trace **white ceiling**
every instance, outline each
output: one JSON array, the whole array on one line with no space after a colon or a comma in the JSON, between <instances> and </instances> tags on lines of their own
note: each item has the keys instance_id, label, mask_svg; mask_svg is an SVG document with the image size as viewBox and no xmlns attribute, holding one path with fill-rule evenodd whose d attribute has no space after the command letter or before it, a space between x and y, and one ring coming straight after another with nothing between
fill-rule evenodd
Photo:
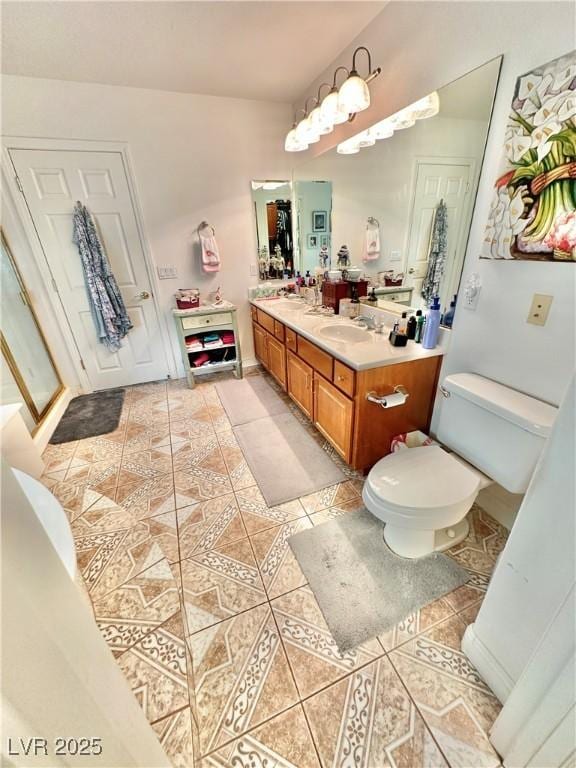
<instances>
[{"instance_id":1,"label":"white ceiling","mask_svg":"<svg viewBox=\"0 0 576 768\"><path fill-rule=\"evenodd\" d=\"M270 0L262 2L194 2L110 2L106 0L79 2L10 0L2 3L2 71L8 74L285 102L293 102L317 76L383 8L386 3L357 1L289 2Z\"/></svg>"}]
</instances>

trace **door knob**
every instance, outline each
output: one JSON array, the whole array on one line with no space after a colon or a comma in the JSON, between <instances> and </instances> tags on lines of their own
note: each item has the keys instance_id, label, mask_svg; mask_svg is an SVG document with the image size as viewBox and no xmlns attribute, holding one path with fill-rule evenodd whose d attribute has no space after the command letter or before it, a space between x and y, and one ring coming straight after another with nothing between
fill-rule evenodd
<instances>
[{"instance_id":1,"label":"door knob","mask_svg":"<svg viewBox=\"0 0 576 768\"><path fill-rule=\"evenodd\" d=\"M148 291L144 290L135 297L137 299L142 299L142 300L150 298L150 294Z\"/></svg>"},{"instance_id":2,"label":"door knob","mask_svg":"<svg viewBox=\"0 0 576 768\"><path fill-rule=\"evenodd\" d=\"M408 272L409 274L413 274L415 271L413 267L412 267L410 268L409 268Z\"/></svg>"}]
</instances>

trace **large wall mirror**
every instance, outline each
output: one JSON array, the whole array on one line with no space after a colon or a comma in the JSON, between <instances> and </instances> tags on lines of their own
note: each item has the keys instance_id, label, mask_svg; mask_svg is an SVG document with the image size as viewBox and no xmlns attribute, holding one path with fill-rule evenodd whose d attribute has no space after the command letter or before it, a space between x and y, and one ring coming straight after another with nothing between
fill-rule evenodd
<instances>
[{"instance_id":1,"label":"large wall mirror","mask_svg":"<svg viewBox=\"0 0 576 768\"><path fill-rule=\"evenodd\" d=\"M428 306L432 294L438 294L444 310L458 289L501 62L498 58L439 89L432 100L434 114L429 117L399 122L389 137L377 139L369 132L362 147L347 145L339 148L352 153L340 154L336 148L298 166L294 173L294 196L296 203L302 189L322 190L327 194L311 209L327 211L326 229L316 238L309 208L301 207L295 221L295 239L298 259L296 269L313 271L324 266L325 256L321 251L323 245L328 246L330 265L338 267L338 255L346 245L350 264L360 269L384 301L388 297L417 309Z\"/></svg>"},{"instance_id":2,"label":"large wall mirror","mask_svg":"<svg viewBox=\"0 0 576 768\"><path fill-rule=\"evenodd\" d=\"M251 182L252 199L256 224L258 271L260 280L279 279L293 276L295 255L294 248L293 201L292 184L289 180L255 180Z\"/></svg>"}]
</instances>

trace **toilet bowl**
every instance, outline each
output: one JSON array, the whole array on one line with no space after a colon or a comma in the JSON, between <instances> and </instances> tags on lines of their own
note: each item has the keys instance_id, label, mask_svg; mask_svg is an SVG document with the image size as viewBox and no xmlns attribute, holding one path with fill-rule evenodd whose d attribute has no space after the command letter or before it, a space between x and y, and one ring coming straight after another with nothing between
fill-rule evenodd
<instances>
[{"instance_id":1,"label":"toilet bowl","mask_svg":"<svg viewBox=\"0 0 576 768\"><path fill-rule=\"evenodd\" d=\"M439 417L438 438L452 453L438 445L416 447L389 454L376 463L369 473L363 488L362 497L367 509L384 523L384 539L392 551L403 557L414 558L452 547L468 535L467 515L480 489L495 481L514 494L525 491L556 414L556 408L496 382L474 374L455 374L445 378L441 389L444 396Z\"/></svg>"},{"instance_id":2,"label":"toilet bowl","mask_svg":"<svg viewBox=\"0 0 576 768\"><path fill-rule=\"evenodd\" d=\"M384 538L389 547L399 555L410 558L420 557L431 552L449 548L465 538L469 531L466 516L483 484L480 474L469 468L438 446L425 446L400 451L381 459L372 469L364 485L362 494L364 502L369 511L385 523Z\"/></svg>"}]
</instances>

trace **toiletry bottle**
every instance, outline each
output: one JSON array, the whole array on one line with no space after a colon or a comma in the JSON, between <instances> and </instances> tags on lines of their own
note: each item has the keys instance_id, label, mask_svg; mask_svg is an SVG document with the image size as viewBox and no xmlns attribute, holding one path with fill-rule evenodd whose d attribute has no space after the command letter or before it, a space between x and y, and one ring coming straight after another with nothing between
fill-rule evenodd
<instances>
[{"instance_id":1,"label":"toiletry bottle","mask_svg":"<svg viewBox=\"0 0 576 768\"><path fill-rule=\"evenodd\" d=\"M411 315L407 323L407 332L408 339L413 340L415 339L416 332L417 326L417 320L415 315Z\"/></svg>"},{"instance_id":2,"label":"toiletry bottle","mask_svg":"<svg viewBox=\"0 0 576 768\"><path fill-rule=\"evenodd\" d=\"M453 323L457 298L457 295L454 295L454 297L450 304L449 308L444 315L442 322L444 326L451 328Z\"/></svg>"},{"instance_id":3,"label":"toiletry bottle","mask_svg":"<svg viewBox=\"0 0 576 768\"><path fill-rule=\"evenodd\" d=\"M304 279L304 283L306 286L310 286L311 284L310 279L311 281L310 271L308 270L307 269L306 274Z\"/></svg>"},{"instance_id":4,"label":"toiletry bottle","mask_svg":"<svg viewBox=\"0 0 576 768\"><path fill-rule=\"evenodd\" d=\"M434 297L431 305L426 317L426 324L422 341L422 347L426 349L434 349L436 346L439 332L440 320L440 304L439 297Z\"/></svg>"},{"instance_id":5,"label":"toiletry bottle","mask_svg":"<svg viewBox=\"0 0 576 768\"><path fill-rule=\"evenodd\" d=\"M425 320L422 314L422 310L416 310L416 328L415 335L414 339L416 343L421 343L422 339L423 331Z\"/></svg>"},{"instance_id":6,"label":"toiletry bottle","mask_svg":"<svg viewBox=\"0 0 576 768\"><path fill-rule=\"evenodd\" d=\"M407 331L407 312L403 312L399 323L399 333L406 335Z\"/></svg>"}]
</instances>

